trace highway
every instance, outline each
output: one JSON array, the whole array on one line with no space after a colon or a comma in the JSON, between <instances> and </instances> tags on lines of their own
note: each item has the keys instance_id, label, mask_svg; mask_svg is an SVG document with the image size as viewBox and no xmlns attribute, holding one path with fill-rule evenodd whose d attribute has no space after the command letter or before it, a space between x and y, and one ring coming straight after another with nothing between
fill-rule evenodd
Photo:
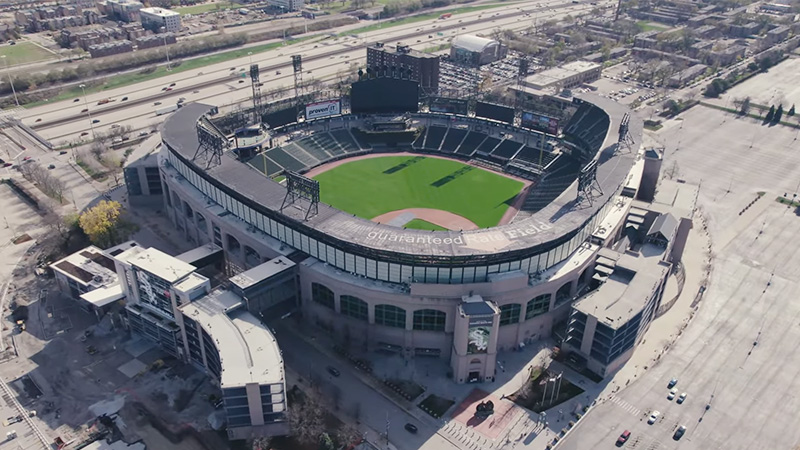
<instances>
[{"instance_id":1,"label":"highway","mask_svg":"<svg viewBox=\"0 0 800 450\"><path fill-rule=\"evenodd\" d=\"M341 70L353 74L366 58L365 45L376 41L395 42L401 41L419 50L445 43L458 34L490 34L493 29L524 29L551 19L589 11L597 5L566 3L559 1L545 2L522 2L487 10L455 15L445 20L433 20L391 27L390 31L378 30L353 36L313 40L202 68L197 71L187 71L148 82L88 95L85 102L83 97L29 109L21 113L22 120L56 145L91 138L91 132L108 132L114 124L129 125L134 129L148 129L162 122L166 117L156 117L155 110L176 103L182 96L187 102L200 101L221 106L236 104L248 100L252 96L249 78L242 78L251 62L260 64L264 93L276 89L290 89L293 85L290 55L303 54L303 80L335 77ZM108 98L114 100L104 105L97 105L98 101ZM98 123L91 125L88 114ZM523 12L531 12L529 17L524 17Z\"/></svg>"}]
</instances>

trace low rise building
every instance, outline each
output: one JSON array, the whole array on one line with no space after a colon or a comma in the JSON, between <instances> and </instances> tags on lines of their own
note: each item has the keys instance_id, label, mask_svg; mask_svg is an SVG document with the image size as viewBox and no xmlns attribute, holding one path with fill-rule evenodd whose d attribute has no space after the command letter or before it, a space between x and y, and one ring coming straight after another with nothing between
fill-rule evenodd
<instances>
[{"instance_id":1,"label":"low rise building","mask_svg":"<svg viewBox=\"0 0 800 450\"><path fill-rule=\"evenodd\" d=\"M529 76L522 80L521 85L537 89L565 89L577 86L583 83L589 83L600 78L602 67L601 65L593 62L583 61L575 61L559 67L549 69Z\"/></svg>"},{"instance_id":2,"label":"low rise building","mask_svg":"<svg viewBox=\"0 0 800 450\"><path fill-rule=\"evenodd\" d=\"M91 45L88 46L88 50L92 58L108 56L124 53L131 52L133 49L132 41L124 40Z\"/></svg>"},{"instance_id":3,"label":"low rise building","mask_svg":"<svg viewBox=\"0 0 800 450\"><path fill-rule=\"evenodd\" d=\"M792 12L792 4L776 3L765 3L760 6L760 10L763 11L776 13L783 14L787 14Z\"/></svg>"},{"instance_id":4,"label":"low rise building","mask_svg":"<svg viewBox=\"0 0 800 450\"><path fill-rule=\"evenodd\" d=\"M139 50L144 49L157 47L176 43L177 41L175 34L167 32L169 33L163 33L156 35L151 35L139 37L135 39L134 38L134 42Z\"/></svg>"},{"instance_id":5,"label":"low rise building","mask_svg":"<svg viewBox=\"0 0 800 450\"><path fill-rule=\"evenodd\" d=\"M668 79L668 84L670 87L677 88L684 86L704 74L707 70L708 66L701 64L695 64L679 72Z\"/></svg>"},{"instance_id":6,"label":"low rise building","mask_svg":"<svg viewBox=\"0 0 800 450\"><path fill-rule=\"evenodd\" d=\"M143 7L142 3L134 0L107 0L98 5L106 14L116 20L119 20L125 22L136 22L140 20L139 12Z\"/></svg>"},{"instance_id":7,"label":"low rise building","mask_svg":"<svg viewBox=\"0 0 800 450\"><path fill-rule=\"evenodd\" d=\"M124 294L121 288L113 256L119 252L139 246L135 242L129 241L104 251L94 246L89 246L50 265L61 292L76 302L80 308L93 313L100 319L111 307L114 303L124 299Z\"/></svg>"},{"instance_id":8,"label":"low rise building","mask_svg":"<svg viewBox=\"0 0 800 450\"><path fill-rule=\"evenodd\" d=\"M304 4L304 0L267 0L267 3L272 7L286 12L293 11L299 11L303 9Z\"/></svg>"},{"instance_id":9,"label":"low rise building","mask_svg":"<svg viewBox=\"0 0 800 450\"><path fill-rule=\"evenodd\" d=\"M782 25L775 28L767 32L766 39L769 44L776 44L785 40L789 37L791 30L790 26L786 25Z\"/></svg>"},{"instance_id":10,"label":"low rise building","mask_svg":"<svg viewBox=\"0 0 800 450\"><path fill-rule=\"evenodd\" d=\"M206 371L220 385L226 418L228 438L234 440L249 439L255 436L272 436L289 434L289 426L285 414L287 406L285 378L282 355L276 340L268 328L249 312L243 298L229 290L217 289L198 299L182 306L180 319L185 353L193 364Z\"/></svg>"},{"instance_id":11,"label":"low rise building","mask_svg":"<svg viewBox=\"0 0 800 450\"><path fill-rule=\"evenodd\" d=\"M139 12L143 28L157 32L166 31L164 32L176 33L181 30L181 23L180 14L177 12L161 8L157 8L142 8Z\"/></svg>"}]
</instances>

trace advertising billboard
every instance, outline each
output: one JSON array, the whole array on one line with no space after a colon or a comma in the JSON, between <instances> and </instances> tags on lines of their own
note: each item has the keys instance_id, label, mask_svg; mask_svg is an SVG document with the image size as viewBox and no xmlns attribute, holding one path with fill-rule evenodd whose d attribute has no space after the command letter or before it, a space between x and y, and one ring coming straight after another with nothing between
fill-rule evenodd
<instances>
[{"instance_id":1,"label":"advertising billboard","mask_svg":"<svg viewBox=\"0 0 800 450\"><path fill-rule=\"evenodd\" d=\"M475 112L476 117L482 117L491 119L511 124L514 120L514 110L515 109L499 105L483 102L477 102Z\"/></svg>"},{"instance_id":2,"label":"advertising billboard","mask_svg":"<svg viewBox=\"0 0 800 450\"><path fill-rule=\"evenodd\" d=\"M442 97L433 97L430 101L430 111L433 112L466 115L468 107L467 100Z\"/></svg>"},{"instance_id":3,"label":"advertising billboard","mask_svg":"<svg viewBox=\"0 0 800 450\"><path fill-rule=\"evenodd\" d=\"M419 83L413 81L388 78L369 79L352 83L351 96L351 112L356 114L363 113L384 113L417 112L419 108Z\"/></svg>"},{"instance_id":4,"label":"advertising billboard","mask_svg":"<svg viewBox=\"0 0 800 450\"><path fill-rule=\"evenodd\" d=\"M337 115L341 113L341 103L339 99L330 100L312 103L307 105L306 104L305 115L306 120L316 119L333 115Z\"/></svg>"},{"instance_id":5,"label":"advertising billboard","mask_svg":"<svg viewBox=\"0 0 800 450\"><path fill-rule=\"evenodd\" d=\"M470 354L487 353L489 345L492 327L492 318L470 318L467 336L467 353Z\"/></svg>"},{"instance_id":6,"label":"advertising billboard","mask_svg":"<svg viewBox=\"0 0 800 450\"><path fill-rule=\"evenodd\" d=\"M549 134L558 135L558 119L530 112L524 111L521 116L521 126L525 128L533 129L545 132Z\"/></svg>"}]
</instances>

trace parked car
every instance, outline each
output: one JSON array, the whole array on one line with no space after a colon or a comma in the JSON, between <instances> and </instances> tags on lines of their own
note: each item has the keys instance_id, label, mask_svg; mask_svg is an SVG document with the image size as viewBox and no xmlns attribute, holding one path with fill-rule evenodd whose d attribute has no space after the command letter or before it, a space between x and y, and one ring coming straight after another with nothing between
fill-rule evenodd
<instances>
[{"instance_id":1,"label":"parked car","mask_svg":"<svg viewBox=\"0 0 800 450\"><path fill-rule=\"evenodd\" d=\"M627 430L625 430L619 437L616 443L618 447L623 445L623 444L629 440L631 432Z\"/></svg>"},{"instance_id":2,"label":"parked car","mask_svg":"<svg viewBox=\"0 0 800 450\"><path fill-rule=\"evenodd\" d=\"M88 132L83 132L79 135L82 137L85 136L89 134Z\"/></svg>"},{"instance_id":3,"label":"parked car","mask_svg":"<svg viewBox=\"0 0 800 450\"><path fill-rule=\"evenodd\" d=\"M648 424L654 424L658 419L660 415L660 412L658 411L653 411L650 416L648 420Z\"/></svg>"},{"instance_id":4,"label":"parked car","mask_svg":"<svg viewBox=\"0 0 800 450\"><path fill-rule=\"evenodd\" d=\"M176 85L176 83L172 83L168 86L171 87L177 86Z\"/></svg>"},{"instance_id":5,"label":"parked car","mask_svg":"<svg viewBox=\"0 0 800 450\"><path fill-rule=\"evenodd\" d=\"M41 122L42 119L41 118L37 118L35 122Z\"/></svg>"},{"instance_id":6,"label":"parked car","mask_svg":"<svg viewBox=\"0 0 800 450\"><path fill-rule=\"evenodd\" d=\"M63 150L59 152L59 155L64 155L68 153L68 151L64 150Z\"/></svg>"},{"instance_id":7,"label":"parked car","mask_svg":"<svg viewBox=\"0 0 800 450\"><path fill-rule=\"evenodd\" d=\"M404 427L408 432L413 433L417 433L418 429L416 426L410 423L406 423Z\"/></svg>"},{"instance_id":8,"label":"parked car","mask_svg":"<svg viewBox=\"0 0 800 450\"><path fill-rule=\"evenodd\" d=\"M686 392L682 392L676 401L676 403L681 404L684 402L687 396L687 394Z\"/></svg>"},{"instance_id":9,"label":"parked car","mask_svg":"<svg viewBox=\"0 0 800 450\"><path fill-rule=\"evenodd\" d=\"M670 388L670 389L676 386L678 379L676 378L672 378L668 384L668 388Z\"/></svg>"},{"instance_id":10,"label":"parked car","mask_svg":"<svg viewBox=\"0 0 800 450\"><path fill-rule=\"evenodd\" d=\"M677 441L678 440L680 440L683 435L684 435L686 431L686 427L682 425L674 432L673 439Z\"/></svg>"},{"instance_id":11,"label":"parked car","mask_svg":"<svg viewBox=\"0 0 800 450\"><path fill-rule=\"evenodd\" d=\"M677 394L677 390L676 388L672 388L669 392L668 396L667 397L668 400L673 400Z\"/></svg>"},{"instance_id":12,"label":"parked car","mask_svg":"<svg viewBox=\"0 0 800 450\"><path fill-rule=\"evenodd\" d=\"M328 373L332 374L331 375L336 377L340 376L340 374L339 370L331 366L328 366L327 369Z\"/></svg>"},{"instance_id":13,"label":"parked car","mask_svg":"<svg viewBox=\"0 0 800 450\"><path fill-rule=\"evenodd\" d=\"M92 123L95 124L99 123L101 121L98 119L93 119Z\"/></svg>"}]
</instances>

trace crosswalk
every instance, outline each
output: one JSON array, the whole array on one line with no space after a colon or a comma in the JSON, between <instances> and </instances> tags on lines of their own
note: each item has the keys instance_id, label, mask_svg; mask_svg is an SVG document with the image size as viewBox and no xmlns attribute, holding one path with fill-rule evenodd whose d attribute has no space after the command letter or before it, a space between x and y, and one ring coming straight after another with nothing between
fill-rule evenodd
<instances>
[{"instance_id":1,"label":"crosswalk","mask_svg":"<svg viewBox=\"0 0 800 450\"><path fill-rule=\"evenodd\" d=\"M641 410L628 402L616 396L611 398L611 402L617 404L619 407L635 416L638 416L642 414Z\"/></svg>"}]
</instances>

